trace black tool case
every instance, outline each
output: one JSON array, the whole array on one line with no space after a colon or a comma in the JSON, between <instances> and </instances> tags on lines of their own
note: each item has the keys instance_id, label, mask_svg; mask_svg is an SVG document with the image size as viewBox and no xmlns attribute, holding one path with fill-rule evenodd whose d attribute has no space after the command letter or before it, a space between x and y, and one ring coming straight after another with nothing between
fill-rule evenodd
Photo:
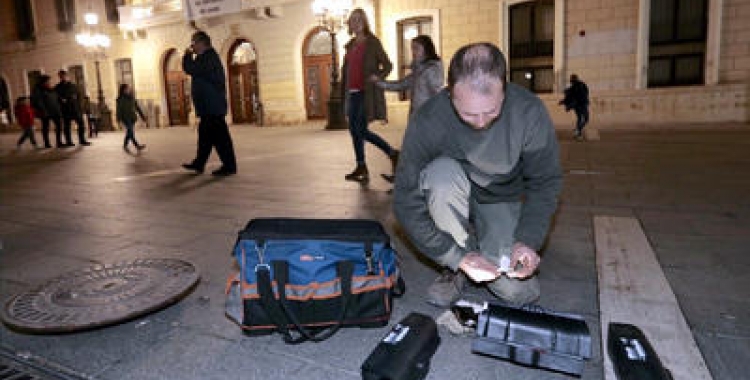
<instances>
[{"instance_id":1,"label":"black tool case","mask_svg":"<svg viewBox=\"0 0 750 380\"><path fill-rule=\"evenodd\" d=\"M639 328L631 324L617 323L609 323L608 328L607 350L613 365L613 369L619 380L672 380L673 378L669 370L665 368L646 336Z\"/></svg>"},{"instance_id":2,"label":"black tool case","mask_svg":"<svg viewBox=\"0 0 750 380\"><path fill-rule=\"evenodd\" d=\"M435 322L431 317L417 313L411 313L392 328L376 347L362 365L362 379L367 380L420 380L425 378L429 371L430 361L439 346L440 340Z\"/></svg>"},{"instance_id":3,"label":"black tool case","mask_svg":"<svg viewBox=\"0 0 750 380\"><path fill-rule=\"evenodd\" d=\"M472 344L473 353L482 354L537 368L552 370L580 376L584 367L584 360L589 359L592 351L590 331L582 317L570 314L558 313L531 306L521 307L511 306L499 303L489 303L479 316L476 336Z\"/></svg>"}]
</instances>

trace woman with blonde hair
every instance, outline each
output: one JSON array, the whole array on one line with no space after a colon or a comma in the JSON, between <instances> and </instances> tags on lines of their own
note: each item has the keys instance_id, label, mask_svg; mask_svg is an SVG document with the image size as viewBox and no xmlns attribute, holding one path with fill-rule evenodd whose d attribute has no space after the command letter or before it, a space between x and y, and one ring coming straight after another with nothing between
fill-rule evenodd
<instances>
[{"instance_id":1,"label":"woman with blonde hair","mask_svg":"<svg viewBox=\"0 0 750 380\"><path fill-rule=\"evenodd\" d=\"M369 181L369 174L365 159L365 141L372 143L389 156L394 170L400 153L378 135L369 130L368 123L373 120L387 120L385 99L383 90L368 79L374 75L380 78L386 77L392 71L392 65L385 52L379 39L372 34L364 9L356 8L351 13L347 21L349 34L354 36L345 46L346 51L342 71L342 94L346 104L345 108L356 158L356 169L344 177L347 180L365 183Z\"/></svg>"}]
</instances>

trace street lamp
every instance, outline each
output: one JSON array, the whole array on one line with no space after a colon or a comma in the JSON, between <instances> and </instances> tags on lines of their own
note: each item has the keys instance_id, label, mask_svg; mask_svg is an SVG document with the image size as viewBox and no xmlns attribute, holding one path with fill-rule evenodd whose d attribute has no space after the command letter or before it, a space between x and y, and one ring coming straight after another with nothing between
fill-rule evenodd
<instances>
[{"instance_id":1,"label":"street lamp","mask_svg":"<svg viewBox=\"0 0 750 380\"><path fill-rule=\"evenodd\" d=\"M98 127L102 130L114 130L111 118L111 113L106 104L101 84L100 63L100 59L106 59L106 49L111 46L111 39L105 34L97 32L96 28L99 18L96 13L89 12L84 15L84 20L87 26L85 29L76 35L76 41L79 45L83 46L87 54L95 60L95 66L97 83L98 101L98 105L101 116L101 125Z\"/></svg>"},{"instance_id":2,"label":"street lamp","mask_svg":"<svg viewBox=\"0 0 750 380\"><path fill-rule=\"evenodd\" d=\"M328 118L326 129L332 130L348 128L344 119L340 83L338 78L339 74L337 56L336 39L336 35L343 27L348 13L352 7L352 0L314 0L312 4L312 9L313 13L318 19L319 25L329 33L331 40L331 52L332 56L331 79L330 97L328 103Z\"/></svg>"}]
</instances>

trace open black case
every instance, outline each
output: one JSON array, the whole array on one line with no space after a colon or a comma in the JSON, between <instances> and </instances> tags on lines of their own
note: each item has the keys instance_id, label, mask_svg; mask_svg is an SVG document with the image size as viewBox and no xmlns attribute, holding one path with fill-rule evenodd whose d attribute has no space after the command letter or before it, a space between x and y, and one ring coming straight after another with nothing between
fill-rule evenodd
<instances>
[{"instance_id":1,"label":"open black case","mask_svg":"<svg viewBox=\"0 0 750 380\"><path fill-rule=\"evenodd\" d=\"M590 358L592 352L590 332L583 318L577 315L553 312L532 306L519 307L498 303L488 303L487 307L479 314L477 326L477 335L472 344L473 353L482 354L537 368L542 368L580 376L584 367L584 361Z\"/></svg>"}]
</instances>

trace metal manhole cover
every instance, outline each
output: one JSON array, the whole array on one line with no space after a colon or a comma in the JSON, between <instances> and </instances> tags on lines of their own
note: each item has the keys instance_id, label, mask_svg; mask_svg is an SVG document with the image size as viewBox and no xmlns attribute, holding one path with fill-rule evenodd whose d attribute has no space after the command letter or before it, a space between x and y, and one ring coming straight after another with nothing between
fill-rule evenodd
<instances>
[{"instance_id":1,"label":"metal manhole cover","mask_svg":"<svg viewBox=\"0 0 750 380\"><path fill-rule=\"evenodd\" d=\"M42 333L56 333L77 331L119 323L166 307L188 294L197 283L200 277L192 263L176 259L139 259L134 261L97 266L63 275L36 288L17 295L9 301L0 316L7 325L22 331Z\"/></svg>"}]
</instances>

